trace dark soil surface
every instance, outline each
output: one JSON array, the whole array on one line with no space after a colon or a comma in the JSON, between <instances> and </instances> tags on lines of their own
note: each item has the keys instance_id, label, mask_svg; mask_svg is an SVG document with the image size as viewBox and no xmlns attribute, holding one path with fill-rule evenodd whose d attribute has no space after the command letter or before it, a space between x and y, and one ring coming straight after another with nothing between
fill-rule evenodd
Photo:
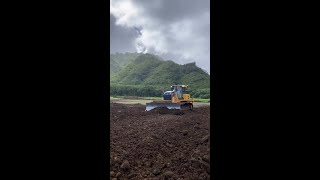
<instances>
[{"instance_id":1,"label":"dark soil surface","mask_svg":"<svg viewBox=\"0 0 320 180\"><path fill-rule=\"evenodd\" d=\"M145 106L141 105L130 105L111 103L110 140L110 179L134 179L138 180L145 179L210 179L210 107L202 107L196 108L192 111L185 111L181 113L179 110L157 109L147 112L145 110Z\"/></svg>"}]
</instances>

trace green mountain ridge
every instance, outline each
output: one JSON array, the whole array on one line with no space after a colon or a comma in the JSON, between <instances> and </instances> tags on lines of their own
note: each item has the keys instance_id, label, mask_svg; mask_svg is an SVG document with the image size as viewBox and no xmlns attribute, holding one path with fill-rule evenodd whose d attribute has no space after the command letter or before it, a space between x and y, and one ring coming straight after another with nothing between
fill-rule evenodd
<instances>
[{"instance_id":1,"label":"green mountain ridge","mask_svg":"<svg viewBox=\"0 0 320 180\"><path fill-rule=\"evenodd\" d=\"M155 91L165 90L169 90L170 86L174 84L184 84L189 85L189 90L197 94L201 95L201 93L209 94L210 89L210 75L200 68L196 66L196 63L191 63L183 65L176 64L175 62L169 60L167 61L163 60L161 57L151 54L128 53L124 54L119 53L117 54L111 54L110 69L110 74L111 78L110 81L111 87L120 86L124 87L133 86L137 86L145 88L149 88L153 87Z\"/></svg>"},{"instance_id":2,"label":"green mountain ridge","mask_svg":"<svg viewBox=\"0 0 320 180\"><path fill-rule=\"evenodd\" d=\"M121 70L122 68L135 59L142 54L140 53L117 53L113 54L110 54L110 75L111 75Z\"/></svg>"}]
</instances>

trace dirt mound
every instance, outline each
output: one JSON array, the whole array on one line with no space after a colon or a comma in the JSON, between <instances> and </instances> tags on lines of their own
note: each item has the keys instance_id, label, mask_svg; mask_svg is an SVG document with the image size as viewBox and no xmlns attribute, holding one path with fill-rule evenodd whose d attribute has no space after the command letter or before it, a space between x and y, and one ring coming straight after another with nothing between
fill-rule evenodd
<instances>
[{"instance_id":1,"label":"dirt mound","mask_svg":"<svg viewBox=\"0 0 320 180\"><path fill-rule=\"evenodd\" d=\"M177 109L169 109L166 107L158 107L153 109L149 112L151 113L158 114L168 114L179 115L183 115L186 111L181 110Z\"/></svg>"},{"instance_id":2,"label":"dirt mound","mask_svg":"<svg viewBox=\"0 0 320 180\"><path fill-rule=\"evenodd\" d=\"M157 108L148 112L145 111L145 106L141 105L127 105L112 103L110 109L111 113L110 128L110 179L116 178L121 179L210 179L210 132L209 127L210 107L193 108L195 110L186 112L182 115L174 114L175 110L170 110L166 108Z\"/></svg>"}]
</instances>

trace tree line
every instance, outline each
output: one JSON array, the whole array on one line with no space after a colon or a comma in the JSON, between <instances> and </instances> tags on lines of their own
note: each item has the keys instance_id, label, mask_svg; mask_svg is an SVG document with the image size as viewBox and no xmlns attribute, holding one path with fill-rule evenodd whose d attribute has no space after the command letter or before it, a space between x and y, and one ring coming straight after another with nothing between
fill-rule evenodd
<instances>
[{"instance_id":1,"label":"tree line","mask_svg":"<svg viewBox=\"0 0 320 180\"><path fill-rule=\"evenodd\" d=\"M168 91L169 89L168 87L164 88L164 87L151 86L131 85L110 84L110 95L113 96L130 96L149 97L161 97L163 92L164 91ZM197 98L210 99L210 88L200 89L193 89L189 88L188 90L191 96L192 97Z\"/></svg>"}]
</instances>

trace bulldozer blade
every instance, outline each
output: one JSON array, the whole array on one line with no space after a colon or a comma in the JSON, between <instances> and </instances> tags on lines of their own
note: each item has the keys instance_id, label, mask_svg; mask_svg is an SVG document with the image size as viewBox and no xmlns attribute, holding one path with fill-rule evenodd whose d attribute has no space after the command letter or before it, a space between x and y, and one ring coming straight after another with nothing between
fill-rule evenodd
<instances>
[{"instance_id":1,"label":"bulldozer blade","mask_svg":"<svg viewBox=\"0 0 320 180\"><path fill-rule=\"evenodd\" d=\"M153 109L161 107L165 107L169 109L181 109L181 104L167 103L147 103L146 106L146 111L149 111Z\"/></svg>"}]
</instances>

